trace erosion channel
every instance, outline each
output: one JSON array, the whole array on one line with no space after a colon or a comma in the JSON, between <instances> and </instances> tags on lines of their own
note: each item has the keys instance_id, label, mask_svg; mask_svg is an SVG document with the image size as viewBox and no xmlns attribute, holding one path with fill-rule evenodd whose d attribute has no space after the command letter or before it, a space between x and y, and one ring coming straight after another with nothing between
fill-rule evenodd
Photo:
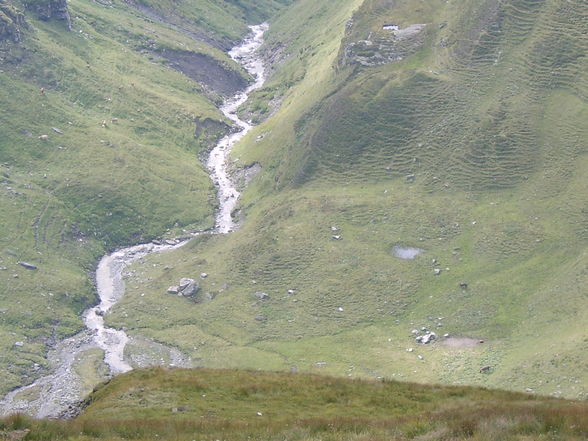
<instances>
[{"instance_id":1,"label":"erosion channel","mask_svg":"<svg viewBox=\"0 0 588 441\"><path fill-rule=\"evenodd\" d=\"M100 303L84 312L82 317L86 328L79 333L58 343L47 355L51 368L51 373L38 379L31 384L13 390L0 401L0 416L20 412L39 418L67 416L75 414L80 402L88 392L90 380L81 375L82 370L77 368L84 357L102 350L107 368L106 376L111 376L131 370L132 366L125 356L125 347L130 338L124 331L105 326L103 317L124 295L123 271L132 262L151 253L168 251L186 244L189 239L168 245L146 244L123 248L101 258L96 271L96 284ZM237 117L237 109L245 102L252 91L261 87L265 80L264 66L256 51L263 42L263 36L269 25L263 24L251 27L251 33L244 41L229 52L230 56L245 67L255 80L247 89L227 99L220 109L226 117L232 120L238 130L224 137L211 152L207 164L211 177L218 189L219 207L216 217L214 229L205 233L211 234L225 234L235 230L237 226L231 216L240 194L228 174L228 156L233 145L245 136L253 126ZM190 362L178 350L167 348L170 364L189 366Z\"/></svg>"}]
</instances>

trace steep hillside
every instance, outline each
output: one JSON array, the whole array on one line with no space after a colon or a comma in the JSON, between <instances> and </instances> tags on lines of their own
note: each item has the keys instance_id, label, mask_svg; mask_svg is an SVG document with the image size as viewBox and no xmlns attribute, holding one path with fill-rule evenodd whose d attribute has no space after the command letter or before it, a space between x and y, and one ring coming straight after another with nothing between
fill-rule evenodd
<instances>
[{"instance_id":1,"label":"steep hillside","mask_svg":"<svg viewBox=\"0 0 588 441\"><path fill-rule=\"evenodd\" d=\"M388 381L364 381L307 375L234 371L184 370L168 371L158 369L136 372L118 377L92 395L84 413L72 422L31 421L18 416L0 422L0 439L53 440L177 440L190 439L199 440L220 439L243 440L363 440L367 439L404 440L540 440L544 439L581 440L588 436L588 407L585 403L535 397L528 395L474 388L426 386Z\"/></svg>"},{"instance_id":2,"label":"steep hillside","mask_svg":"<svg viewBox=\"0 0 588 441\"><path fill-rule=\"evenodd\" d=\"M0 176L0 348L0 394L45 372L48 364L45 355L56 341L81 329L80 313L94 301L93 272L97 259L109 249L166 235L177 236L185 231L209 228L213 223L215 191L200 158L229 127L230 122L216 109L221 98L247 85L248 74L208 40L228 45L247 31L243 7L230 2L217 3L218 23L180 26L155 18L126 1L0 1ZM196 14L206 2L193 2L183 8ZM280 3L268 2L275 6L267 11L275 12ZM216 41L209 36L223 33ZM157 7L167 12L164 3Z\"/></svg>"},{"instance_id":3,"label":"steep hillside","mask_svg":"<svg viewBox=\"0 0 588 441\"><path fill-rule=\"evenodd\" d=\"M243 197L244 227L228 237L203 237L171 255L154 256L137 265L130 276L128 294L109 318L111 323L178 347L203 366L297 369L360 377L391 377L415 381L489 385L571 397L586 397L588 337L583 325L588 313L587 206L587 100L588 6L581 0L435 1L301 1L273 22L268 35L267 59L279 62L268 84L243 111L260 120L267 119L232 154L237 164L262 166ZM208 273L201 286L214 300L193 305L165 293L178 277ZM414 339L433 330L438 337L432 344L420 344ZM413 259L402 259L413 248L420 253Z\"/></svg>"}]
</instances>

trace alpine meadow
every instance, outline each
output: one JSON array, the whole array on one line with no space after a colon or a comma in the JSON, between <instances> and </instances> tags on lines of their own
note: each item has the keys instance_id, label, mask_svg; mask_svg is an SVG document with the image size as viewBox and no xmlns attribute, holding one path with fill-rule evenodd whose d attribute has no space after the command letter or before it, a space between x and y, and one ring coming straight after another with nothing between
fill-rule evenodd
<instances>
[{"instance_id":1,"label":"alpine meadow","mask_svg":"<svg viewBox=\"0 0 588 441\"><path fill-rule=\"evenodd\" d=\"M588 440L588 2L577 0L0 0L0 419L0 440L412 440Z\"/></svg>"}]
</instances>

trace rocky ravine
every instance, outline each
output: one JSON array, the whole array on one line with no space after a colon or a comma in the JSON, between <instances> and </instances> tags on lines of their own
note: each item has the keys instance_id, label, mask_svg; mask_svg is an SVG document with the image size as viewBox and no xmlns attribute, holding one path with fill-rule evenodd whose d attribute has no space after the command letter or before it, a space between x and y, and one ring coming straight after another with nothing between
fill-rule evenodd
<instances>
[{"instance_id":1,"label":"rocky ravine","mask_svg":"<svg viewBox=\"0 0 588 441\"><path fill-rule=\"evenodd\" d=\"M111 376L145 365L138 362L131 363L126 357L125 348L129 338L124 331L107 327L104 323L104 316L124 295L123 270L134 261L152 253L172 250L184 245L187 241L171 244L144 244L121 249L102 258L96 272L96 284L100 303L84 312L83 318L86 329L78 334L58 343L48 356L53 371L48 375L40 378L31 384L12 391L0 401L0 416L18 412L23 412L39 418L67 416L74 415L88 388L79 366L89 351L98 349L104 352L104 359ZM219 206L214 229L205 233L214 234L227 234L238 227L231 215L237 204L239 194L228 173L228 157L233 145L241 139L254 126L238 118L236 112L239 106L245 102L252 91L262 86L265 80L265 72L263 64L256 52L263 42L263 35L268 27L267 23L251 27L252 32L246 40L229 52L230 56L245 67L256 80L245 90L239 92L225 101L220 110L234 122L238 130L223 138L212 151L207 162L211 177L218 189ZM190 366L190 360L184 357L175 348L166 348L174 365ZM158 344L159 351L163 346Z\"/></svg>"}]
</instances>

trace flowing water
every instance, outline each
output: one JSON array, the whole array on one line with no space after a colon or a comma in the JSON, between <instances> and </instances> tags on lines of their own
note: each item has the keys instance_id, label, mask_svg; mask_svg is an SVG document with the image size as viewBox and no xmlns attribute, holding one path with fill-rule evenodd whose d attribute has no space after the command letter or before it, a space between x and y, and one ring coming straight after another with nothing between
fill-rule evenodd
<instances>
[{"instance_id":1,"label":"flowing water","mask_svg":"<svg viewBox=\"0 0 588 441\"><path fill-rule=\"evenodd\" d=\"M129 338L124 331L104 326L104 315L124 296L123 270L134 261L152 253L168 251L184 245L185 241L173 245L143 244L122 249L101 258L96 271L96 286L100 303L84 312L83 319L86 329L74 336L60 342L48 353L48 360L52 369L51 373L26 386L14 390L0 401L0 415L21 412L40 418L60 416L75 412L78 404L84 397L87 388L76 367L88 351L98 349L104 351L104 361L112 375L130 371L132 367L125 358L124 351ZM237 130L222 139L211 152L207 164L211 176L218 190L219 205L214 229L208 233L227 234L238 227L231 215L237 204L240 195L230 177L228 171L229 154L233 145L244 137L254 125L237 117L237 108L245 102L252 91L261 87L266 79L263 63L256 52L263 42L263 36L268 27L266 23L251 27L251 34L241 43L228 53L233 59L244 66L254 79L253 83L245 90L226 100L220 109L226 117L232 120Z\"/></svg>"}]
</instances>

